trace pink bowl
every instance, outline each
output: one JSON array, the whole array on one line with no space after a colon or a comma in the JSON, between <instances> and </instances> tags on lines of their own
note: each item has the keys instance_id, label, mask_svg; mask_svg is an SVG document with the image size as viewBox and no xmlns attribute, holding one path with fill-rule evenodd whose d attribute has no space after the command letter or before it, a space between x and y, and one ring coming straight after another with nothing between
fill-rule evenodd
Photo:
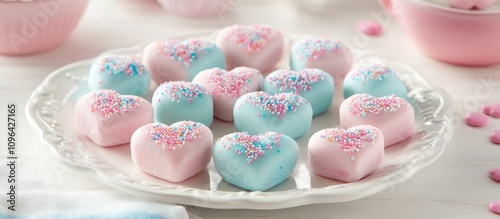
<instances>
[{"instance_id":1,"label":"pink bowl","mask_svg":"<svg viewBox=\"0 0 500 219\"><path fill-rule=\"evenodd\" d=\"M220 16L233 9L234 9L240 0L157 0L163 8L168 11L175 14L188 17L204 17L218 15Z\"/></svg>"},{"instance_id":2,"label":"pink bowl","mask_svg":"<svg viewBox=\"0 0 500 219\"><path fill-rule=\"evenodd\" d=\"M396 18L405 32L412 38L424 53L436 59L455 64L470 66L480 66L491 65L500 63L500 12L492 11L469 11L445 7L421 0L379 0L383 7Z\"/></svg>"},{"instance_id":3,"label":"pink bowl","mask_svg":"<svg viewBox=\"0 0 500 219\"><path fill-rule=\"evenodd\" d=\"M31 54L46 51L60 45L70 34L76 26L83 14L89 1L87 0L34 0L30 1L8 0L0 0L0 54L14 55Z\"/></svg>"}]
</instances>

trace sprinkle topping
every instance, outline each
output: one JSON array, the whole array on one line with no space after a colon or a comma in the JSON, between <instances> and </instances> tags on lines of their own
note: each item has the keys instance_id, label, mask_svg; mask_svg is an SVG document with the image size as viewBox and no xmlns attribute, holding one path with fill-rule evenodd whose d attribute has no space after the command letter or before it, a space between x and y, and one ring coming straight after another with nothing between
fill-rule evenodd
<instances>
[{"instance_id":1,"label":"sprinkle topping","mask_svg":"<svg viewBox=\"0 0 500 219\"><path fill-rule=\"evenodd\" d=\"M182 98L187 98L187 102L189 103L193 102L195 98L202 97L207 94L205 88L198 84L182 81L169 81L171 82L166 82L162 84L157 88L155 92L155 96L166 96L173 102L180 102ZM162 98L158 98L157 102L161 102Z\"/></svg>"},{"instance_id":2,"label":"sprinkle topping","mask_svg":"<svg viewBox=\"0 0 500 219\"><path fill-rule=\"evenodd\" d=\"M325 79L324 75L327 74L319 69L309 68L311 69L305 69L297 72L286 70L281 69L274 72L270 76L266 78L273 87L279 88L281 92L287 92L288 90L292 90L294 94L299 95L304 91L308 91L312 89L313 84Z\"/></svg>"},{"instance_id":3,"label":"sprinkle topping","mask_svg":"<svg viewBox=\"0 0 500 219\"><path fill-rule=\"evenodd\" d=\"M98 111L102 117L101 120L102 121L109 119L112 115L123 115L129 112L133 111L133 109L139 107L139 102L142 100L138 97L132 96L122 96L115 91L111 90L98 90L93 93L90 98L90 111L93 112Z\"/></svg>"},{"instance_id":4,"label":"sprinkle topping","mask_svg":"<svg viewBox=\"0 0 500 219\"><path fill-rule=\"evenodd\" d=\"M110 54L103 57L97 61L100 67L100 73L106 73L109 75L121 75L136 76L142 74L145 70L145 66L133 57L122 55L116 55Z\"/></svg>"},{"instance_id":5,"label":"sprinkle topping","mask_svg":"<svg viewBox=\"0 0 500 219\"><path fill-rule=\"evenodd\" d=\"M244 101L245 102L257 107L262 110L269 112L272 114L277 114L280 120L287 112L293 112L297 111L300 106L307 104L309 104L309 102L299 96L292 93L279 93L274 95L270 95L267 93L260 91L258 92L254 92L246 95ZM263 114L260 113L256 115L263 117L267 115Z\"/></svg>"},{"instance_id":6,"label":"sprinkle topping","mask_svg":"<svg viewBox=\"0 0 500 219\"><path fill-rule=\"evenodd\" d=\"M250 78L254 75L261 73L257 70L253 69L244 67L238 67L229 72L225 70L219 68L215 68L211 69L208 75L208 82L213 84L213 89L212 94L216 96L226 95L228 98L237 97L241 96L242 93L246 93L247 88L248 89L247 85L251 83Z\"/></svg>"},{"instance_id":7,"label":"sprinkle topping","mask_svg":"<svg viewBox=\"0 0 500 219\"><path fill-rule=\"evenodd\" d=\"M266 26L256 25L247 26L239 25L235 25L231 27L231 32L227 35L226 39L234 42L239 46L244 48L249 54L253 54L260 51L269 41L277 36L277 31L271 28Z\"/></svg>"},{"instance_id":8,"label":"sprinkle topping","mask_svg":"<svg viewBox=\"0 0 500 219\"><path fill-rule=\"evenodd\" d=\"M205 40L197 39L189 39L184 41L180 42L173 40L161 40L156 43L157 50L157 54L162 54L166 56L172 60L176 60L180 64L184 65L187 68L191 67L193 61L197 60L199 55L203 53L207 54L211 49L215 47L214 43Z\"/></svg>"},{"instance_id":9,"label":"sprinkle topping","mask_svg":"<svg viewBox=\"0 0 500 219\"><path fill-rule=\"evenodd\" d=\"M369 142L373 143L376 136L375 129L364 129L346 130L339 128L328 128L330 129L325 129L321 137L325 139L329 142L333 142L334 141L338 142L343 151L350 155L358 152L365 146L365 142ZM354 159L354 157L351 158Z\"/></svg>"},{"instance_id":10,"label":"sprinkle topping","mask_svg":"<svg viewBox=\"0 0 500 219\"><path fill-rule=\"evenodd\" d=\"M333 41L326 38L308 38L303 41L297 48L296 46L295 52L299 54L299 60L306 59L309 61L313 61L321 58L325 56L329 52L338 52L336 53L342 52L343 48L342 47L342 43L339 41Z\"/></svg>"},{"instance_id":11,"label":"sprinkle topping","mask_svg":"<svg viewBox=\"0 0 500 219\"><path fill-rule=\"evenodd\" d=\"M348 77L352 78L352 79L357 81L378 80L382 80L388 75L395 75L395 73L388 67L382 64L374 64L370 65L364 65L360 67L353 69L348 75Z\"/></svg>"},{"instance_id":12,"label":"sprinkle topping","mask_svg":"<svg viewBox=\"0 0 500 219\"><path fill-rule=\"evenodd\" d=\"M271 149L275 146L280 148L280 141L284 138L283 134L272 132L268 132L261 135L254 136L250 135L246 132L237 132L224 136L221 142L223 146L226 150L230 150L234 146L234 152L240 155L242 154L247 157L247 164L251 164L252 162L265 155L265 150Z\"/></svg>"},{"instance_id":13,"label":"sprinkle topping","mask_svg":"<svg viewBox=\"0 0 500 219\"><path fill-rule=\"evenodd\" d=\"M189 121L183 121L170 126L160 123L155 123L147 125L148 131L148 138L156 143L161 145L162 149L171 150L176 150L177 147L182 148L185 143L194 141L196 139L201 139L202 127L200 123Z\"/></svg>"},{"instance_id":14,"label":"sprinkle topping","mask_svg":"<svg viewBox=\"0 0 500 219\"><path fill-rule=\"evenodd\" d=\"M405 108L405 110L408 110L410 106L408 102L394 94L389 96L379 97L375 97L371 95L367 94L356 94L351 97L352 98L348 105L348 109L354 114L362 117L366 117L368 113L376 115L380 115L384 112L395 112L401 108Z\"/></svg>"}]
</instances>

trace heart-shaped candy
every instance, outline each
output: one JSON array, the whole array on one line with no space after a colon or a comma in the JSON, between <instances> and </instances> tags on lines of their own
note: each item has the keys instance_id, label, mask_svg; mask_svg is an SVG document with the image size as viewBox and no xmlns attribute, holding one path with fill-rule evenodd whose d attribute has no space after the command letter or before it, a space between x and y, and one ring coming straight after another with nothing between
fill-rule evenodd
<instances>
[{"instance_id":1,"label":"heart-shaped candy","mask_svg":"<svg viewBox=\"0 0 500 219\"><path fill-rule=\"evenodd\" d=\"M181 182L195 175L205 169L211 158L211 152L213 144L213 135L209 128L202 124L190 121L181 121L170 126L160 123L152 123L141 127L135 131L131 139L131 154L132 160L136 166L144 172L157 177L173 182Z\"/></svg>"},{"instance_id":2,"label":"heart-shaped candy","mask_svg":"<svg viewBox=\"0 0 500 219\"><path fill-rule=\"evenodd\" d=\"M153 108L149 102L142 98L135 96L121 95L115 91L109 90L98 90L85 94L79 98L75 105L74 113L77 123L82 131L93 141L98 145L103 146L111 146L123 144L130 142L130 138L136 129L146 124L153 122Z\"/></svg>"},{"instance_id":3,"label":"heart-shaped candy","mask_svg":"<svg viewBox=\"0 0 500 219\"><path fill-rule=\"evenodd\" d=\"M481 113L475 112L471 112L466 114L465 123L470 126L475 127L482 127L487 125L488 123L488 117L485 115Z\"/></svg>"},{"instance_id":4,"label":"heart-shaped candy","mask_svg":"<svg viewBox=\"0 0 500 219\"><path fill-rule=\"evenodd\" d=\"M242 132L236 132L224 136L215 143L213 150L213 156L215 167L224 180L241 188L253 191L263 191L275 186L287 179L292 173L297 163L299 148L297 143L291 138L283 134L273 132L269 132L259 135L252 135Z\"/></svg>"},{"instance_id":5,"label":"heart-shaped candy","mask_svg":"<svg viewBox=\"0 0 500 219\"><path fill-rule=\"evenodd\" d=\"M378 167L378 165L384 157L384 138L380 130L372 126L366 125L361 125L346 130L339 128L332 128L321 130L313 135L309 140L308 147L309 164L312 171L319 175L329 178L346 182L353 182L358 181L372 172Z\"/></svg>"},{"instance_id":6,"label":"heart-shaped candy","mask_svg":"<svg viewBox=\"0 0 500 219\"><path fill-rule=\"evenodd\" d=\"M284 46L284 36L278 31L269 27L260 25L242 26L244 25L233 25L223 29L217 34L216 43L224 53L226 59L227 69L231 69L242 66L246 66L252 68L262 71L270 70L280 61L283 54Z\"/></svg>"},{"instance_id":7,"label":"heart-shaped candy","mask_svg":"<svg viewBox=\"0 0 500 219\"><path fill-rule=\"evenodd\" d=\"M94 62L89 73L88 83L89 87L93 90L107 89L114 90L123 95L132 95L144 97L147 95L150 88L151 79L149 74L144 65L131 56L110 54L99 58Z\"/></svg>"},{"instance_id":8,"label":"heart-shaped candy","mask_svg":"<svg viewBox=\"0 0 500 219\"><path fill-rule=\"evenodd\" d=\"M225 68L225 64L224 55L220 49L213 43L209 41L198 39L190 39L180 42L173 40L162 40L154 42L146 46L143 53L143 63L149 71L153 80L157 82L158 84L169 81L191 81L200 71L214 67Z\"/></svg>"},{"instance_id":9,"label":"heart-shaped candy","mask_svg":"<svg viewBox=\"0 0 500 219\"><path fill-rule=\"evenodd\" d=\"M478 10L484 9L495 3L495 0L451 0L450 2L451 6L460 9L470 10L475 9L480 9Z\"/></svg>"},{"instance_id":10,"label":"heart-shaped candy","mask_svg":"<svg viewBox=\"0 0 500 219\"><path fill-rule=\"evenodd\" d=\"M367 64L365 65L361 65L352 69L347 75L344 81L344 97L347 98L355 94L362 94L364 93L379 97L395 94L398 96L407 99L407 94L406 87L400 79L391 68L383 64Z\"/></svg>"},{"instance_id":11,"label":"heart-shaped candy","mask_svg":"<svg viewBox=\"0 0 500 219\"><path fill-rule=\"evenodd\" d=\"M312 108L308 101L298 95L291 93L281 93L273 95L260 91L246 94L239 98L235 104L233 113L236 128L240 131L248 132L253 135L260 134L267 132L276 132L285 134L295 139L301 136L307 132L311 126L312 120Z\"/></svg>"},{"instance_id":12,"label":"heart-shaped candy","mask_svg":"<svg viewBox=\"0 0 500 219\"><path fill-rule=\"evenodd\" d=\"M305 38L295 43L292 47L290 55L290 65L292 70L297 71L307 68L318 68L328 73L333 76L335 83L335 88L336 88L341 90L345 76L351 70L353 63L353 57L348 47L340 41L333 41L326 38L313 37L309 38Z\"/></svg>"},{"instance_id":13,"label":"heart-shaped candy","mask_svg":"<svg viewBox=\"0 0 500 219\"><path fill-rule=\"evenodd\" d=\"M193 80L193 82L201 85L212 95L214 106L214 116L225 121L233 121L233 109L235 103L239 97L249 92L259 91L263 79L260 71L246 67L238 67L228 72L224 69L216 68L205 70L199 73Z\"/></svg>"},{"instance_id":14,"label":"heart-shaped candy","mask_svg":"<svg viewBox=\"0 0 500 219\"><path fill-rule=\"evenodd\" d=\"M152 100L152 104L154 108L154 114L155 122L159 122L167 124L172 124L183 120L203 123L205 126L210 126L213 120L213 103L211 95L207 93L204 87L198 84L184 81L172 81L161 84L155 91Z\"/></svg>"},{"instance_id":15,"label":"heart-shaped candy","mask_svg":"<svg viewBox=\"0 0 500 219\"><path fill-rule=\"evenodd\" d=\"M483 106L482 111L483 109L483 113L489 116L496 118L500 118L500 104L495 104L491 105L487 105Z\"/></svg>"},{"instance_id":16,"label":"heart-shaped candy","mask_svg":"<svg viewBox=\"0 0 500 219\"><path fill-rule=\"evenodd\" d=\"M310 103L313 110L313 115L315 116L327 111L331 105L334 93L334 79L327 73L319 69L309 68L311 69L304 69L297 72L282 69L274 71L265 78L262 90L270 94L275 94L285 92L291 92L301 96L306 99Z\"/></svg>"},{"instance_id":17,"label":"heart-shaped candy","mask_svg":"<svg viewBox=\"0 0 500 219\"><path fill-rule=\"evenodd\" d=\"M380 97L375 97L368 94L356 94L346 99L341 105L339 110L340 118L340 125L344 129L359 125L371 125L376 127L382 131L385 141L385 146L389 146L399 142L411 136L414 126L414 109L406 100L395 95Z\"/></svg>"}]
</instances>

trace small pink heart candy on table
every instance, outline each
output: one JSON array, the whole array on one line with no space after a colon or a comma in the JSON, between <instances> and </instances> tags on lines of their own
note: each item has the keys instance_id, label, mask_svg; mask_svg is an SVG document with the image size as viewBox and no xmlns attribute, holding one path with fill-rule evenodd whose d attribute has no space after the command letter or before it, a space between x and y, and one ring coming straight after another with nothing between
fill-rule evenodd
<instances>
[{"instance_id":1,"label":"small pink heart candy on table","mask_svg":"<svg viewBox=\"0 0 500 219\"><path fill-rule=\"evenodd\" d=\"M499 181L500 183L500 168L494 168L490 170L489 173L490 178L491 178L496 181Z\"/></svg>"},{"instance_id":2,"label":"small pink heart candy on table","mask_svg":"<svg viewBox=\"0 0 500 219\"><path fill-rule=\"evenodd\" d=\"M500 130L495 130L490 136L490 138L491 142L496 144L500 144Z\"/></svg>"},{"instance_id":3,"label":"small pink heart candy on table","mask_svg":"<svg viewBox=\"0 0 500 219\"><path fill-rule=\"evenodd\" d=\"M381 24L375 21L361 21L357 23L357 28L363 32L364 33L368 35L378 36L379 35L382 33L382 28Z\"/></svg>"},{"instance_id":4,"label":"small pink heart candy on table","mask_svg":"<svg viewBox=\"0 0 500 219\"><path fill-rule=\"evenodd\" d=\"M487 105L483 106L482 111L483 109L483 113L489 116L497 118L500 118L500 104L496 104L492 105Z\"/></svg>"},{"instance_id":5,"label":"small pink heart candy on table","mask_svg":"<svg viewBox=\"0 0 500 219\"><path fill-rule=\"evenodd\" d=\"M466 124L470 126L477 127L482 127L488 124L488 117L480 113L474 112L471 113L468 113L465 119Z\"/></svg>"},{"instance_id":6,"label":"small pink heart candy on table","mask_svg":"<svg viewBox=\"0 0 500 219\"><path fill-rule=\"evenodd\" d=\"M460 9L470 10L475 9L475 8L480 10L488 7L494 3L496 1L494 0L451 0L450 3L452 7Z\"/></svg>"},{"instance_id":7,"label":"small pink heart candy on table","mask_svg":"<svg viewBox=\"0 0 500 219\"><path fill-rule=\"evenodd\" d=\"M494 212L492 213L500 214L500 201L494 201L496 202L491 202L489 206L490 211Z\"/></svg>"}]
</instances>

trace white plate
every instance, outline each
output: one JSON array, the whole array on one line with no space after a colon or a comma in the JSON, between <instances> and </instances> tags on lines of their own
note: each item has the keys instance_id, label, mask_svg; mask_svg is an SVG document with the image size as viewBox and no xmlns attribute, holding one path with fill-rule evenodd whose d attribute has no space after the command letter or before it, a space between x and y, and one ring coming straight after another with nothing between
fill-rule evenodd
<instances>
[{"instance_id":1,"label":"white plate","mask_svg":"<svg viewBox=\"0 0 500 219\"><path fill-rule=\"evenodd\" d=\"M86 137L74 131L73 106L78 97L87 90L86 78L93 60L80 61L66 66L50 74L34 92L28 102L26 111L30 122L41 131L43 139L54 153L55 157L70 167L115 188L138 196L145 197L159 201L221 209L277 209L319 203L345 202L362 198L403 182L434 161L441 155L453 132L452 121L452 106L450 98L441 90L435 87L410 68L402 64L370 55L360 55L358 51L355 62L385 62L396 71L405 84L416 112L415 130L411 137L403 142L386 149L386 156L377 170L357 183L343 183L321 177L309 172L307 161L307 141L312 134L324 128L338 126L338 107L342 99L337 92L333 105L328 112L314 118L312 127L306 135L297 140L300 146L299 162L292 176L283 183L266 192L250 192L242 190L223 181L211 162L206 170L185 182L175 184L144 174L135 167L130 158L129 145L106 148L98 147ZM236 130L233 125L215 120L211 127L215 139ZM214 39L214 30L169 37L177 40L195 37ZM133 47L109 51L104 53L125 54L139 56L145 44ZM288 46L302 36L287 36ZM286 56L279 66L287 68Z\"/></svg>"}]
</instances>

